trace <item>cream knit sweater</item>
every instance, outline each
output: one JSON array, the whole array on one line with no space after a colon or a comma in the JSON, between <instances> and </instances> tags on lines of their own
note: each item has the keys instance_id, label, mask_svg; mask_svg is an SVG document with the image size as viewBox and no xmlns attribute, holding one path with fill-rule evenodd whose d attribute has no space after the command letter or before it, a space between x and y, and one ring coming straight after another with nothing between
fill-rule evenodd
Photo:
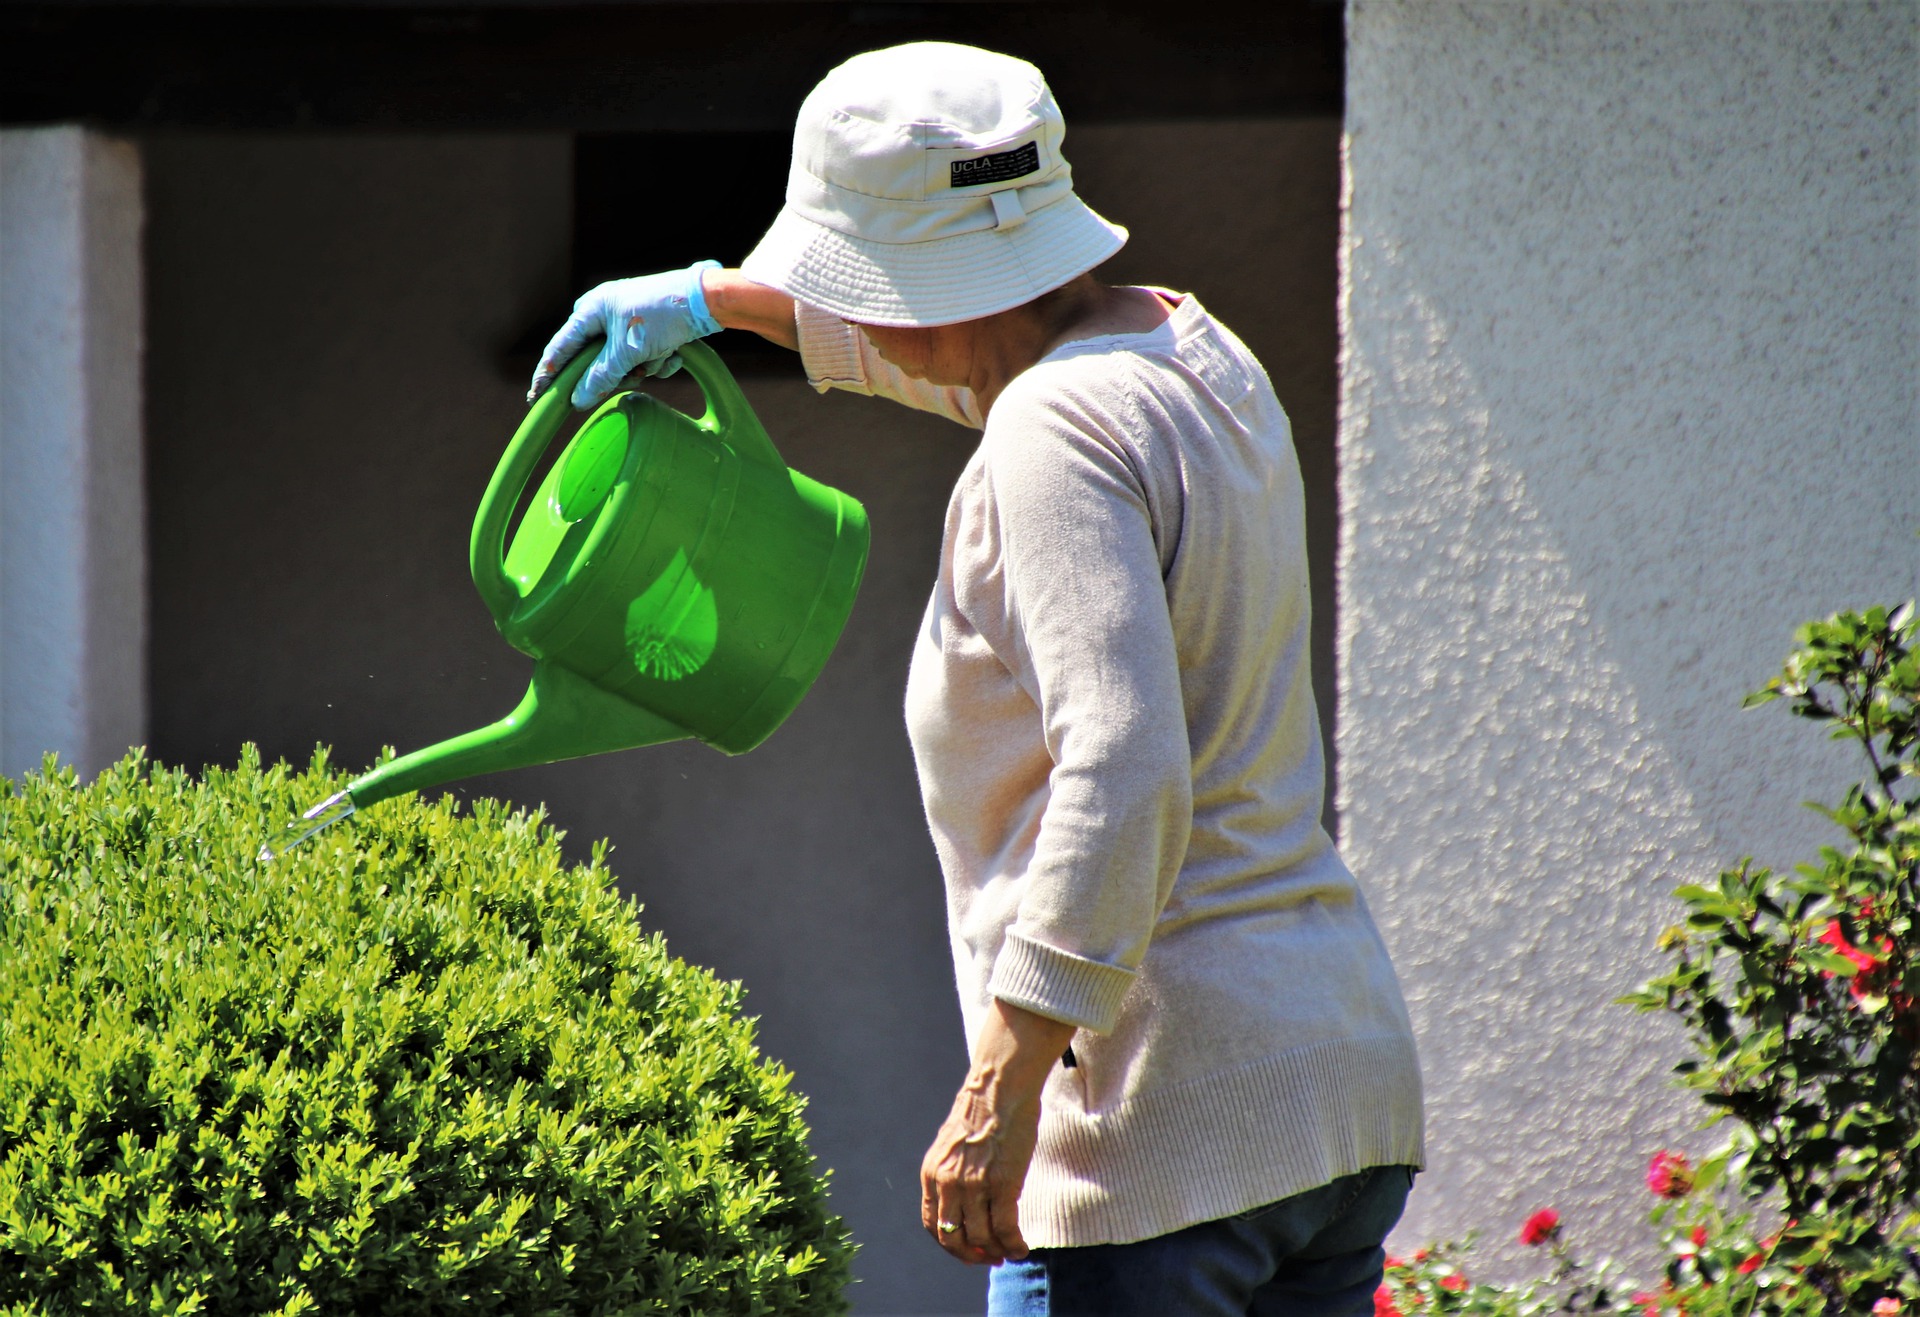
<instances>
[{"instance_id":1,"label":"cream knit sweater","mask_svg":"<svg viewBox=\"0 0 1920 1317\"><path fill-rule=\"evenodd\" d=\"M1039 1145L1020 1204L1022 1232L1033 1247L1129 1242L1253 1208L1372 1165L1422 1163L1421 1087L1410 1026L1392 966L1357 885L1320 824L1325 769L1308 671L1309 602L1302 487L1288 421L1261 366L1189 295L1156 331L1067 342L1011 382L998 400L949 506L939 574L912 659L905 708L931 830L944 871L955 968L970 1041L993 996L1077 1026L1073 1067L1056 1066L1043 1093ZM797 310L803 360L813 384L880 395L980 427L972 393L915 382L884 362L856 330L816 308Z\"/></svg>"}]
</instances>

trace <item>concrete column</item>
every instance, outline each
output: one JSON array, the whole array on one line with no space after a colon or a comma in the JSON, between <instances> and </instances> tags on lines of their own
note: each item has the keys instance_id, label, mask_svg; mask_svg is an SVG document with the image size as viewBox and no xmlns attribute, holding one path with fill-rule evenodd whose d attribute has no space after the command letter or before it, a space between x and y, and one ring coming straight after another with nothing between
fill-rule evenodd
<instances>
[{"instance_id":1,"label":"concrete column","mask_svg":"<svg viewBox=\"0 0 1920 1317\"><path fill-rule=\"evenodd\" d=\"M1367 886L1409 990L1428 1081L1432 1158L1398 1242L1485 1231L1489 1250L1518 1267L1514 1234L1529 1209L1556 1206L1580 1254L1629 1257L1642 1281L1658 1277L1641 1173L1654 1150L1717 1143L1700 1104L1670 1087L1686 1044L1659 1020L1610 1003L1665 964L1653 941L1681 912L1669 892L1752 855L1776 867L1807 859L1839 835L1799 802L1834 799L1856 763L1778 705L1743 714L1739 699L1775 672L1801 620L1912 596L1920 582L1920 440L1915 437L1920 355L1920 125L1916 125L1915 3L1358 0L1350 10L1343 316L1340 806L1345 853Z\"/></svg>"},{"instance_id":2,"label":"concrete column","mask_svg":"<svg viewBox=\"0 0 1920 1317\"><path fill-rule=\"evenodd\" d=\"M113 762L145 736L145 544L142 445L142 200L139 156L134 146L74 127L0 131L0 772L13 777L35 768L49 750L89 774Z\"/></svg>"}]
</instances>

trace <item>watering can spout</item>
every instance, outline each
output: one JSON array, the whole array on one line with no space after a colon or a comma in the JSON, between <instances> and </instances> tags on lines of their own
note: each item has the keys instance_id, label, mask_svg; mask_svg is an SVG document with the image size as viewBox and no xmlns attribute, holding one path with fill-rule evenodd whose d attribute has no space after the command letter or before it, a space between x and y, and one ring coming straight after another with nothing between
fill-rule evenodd
<instances>
[{"instance_id":1,"label":"watering can spout","mask_svg":"<svg viewBox=\"0 0 1920 1317\"><path fill-rule=\"evenodd\" d=\"M379 801L477 775L690 738L732 755L759 745L792 712L826 662L850 614L869 549L868 522L857 500L788 468L731 376L711 349L696 341L679 354L706 396L707 411L697 419L640 394L616 394L586 419L536 487L532 476L572 412L566 400L596 354L581 351L530 410L499 461L475 518L468 549L473 580L505 640L537 661L528 694L506 718L378 766L306 813L261 851L266 860Z\"/></svg>"},{"instance_id":2,"label":"watering can spout","mask_svg":"<svg viewBox=\"0 0 1920 1317\"><path fill-rule=\"evenodd\" d=\"M350 782L345 792L355 811L394 797L468 777L578 757L687 739L692 734L680 726L606 691L551 660L538 661L527 694L512 712L494 723L396 758Z\"/></svg>"}]
</instances>

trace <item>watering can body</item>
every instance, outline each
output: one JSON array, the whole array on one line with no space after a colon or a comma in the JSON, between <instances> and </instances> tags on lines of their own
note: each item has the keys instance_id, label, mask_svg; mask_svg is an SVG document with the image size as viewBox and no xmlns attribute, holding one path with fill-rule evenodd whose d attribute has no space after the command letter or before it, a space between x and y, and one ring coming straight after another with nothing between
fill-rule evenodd
<instances>
[{"instance_id":1,"label":"watering can body","mask_svg":"<svg viewBox=\"0 0 1920 1317\"><path fill-rule=\"evenodd\" d=\"M586 419L538 487L509 540L511 517L546 450L571 412L567 398L593 353L578 356L533 407L500 461L476 515L470 549L473 580L505 640L535 660L534 680L519 707L498 722L390 761L348 785L352 807L482 773L692 737L734 755L762 742L791 713L826 662L851 611L868 552L868 519L857 500L788 469L718 356L697 341L680 349L680 359L707 396L706 414L694 419L640 392L615 395Z\"/></svg>"}]
</instances>

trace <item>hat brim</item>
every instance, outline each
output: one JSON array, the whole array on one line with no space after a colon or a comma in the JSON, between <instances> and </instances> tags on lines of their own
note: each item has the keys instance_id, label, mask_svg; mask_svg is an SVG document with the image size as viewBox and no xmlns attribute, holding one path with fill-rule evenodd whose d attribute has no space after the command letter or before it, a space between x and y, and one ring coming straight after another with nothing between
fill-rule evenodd
<instances>
[{"instance_id":1,"label":"hat brim","mask_svg":"<svg viewBox=\"0 0 1920 1317\"><path fill-rule=\"evenodd\" d=\"M1019 306L1098 266L1125 245L1127 231L1105 220L1071 193L1057 202L1030 213L1024 223L1005 229L986 229L923 242L887 243L849 236L784 208L740 268L746 277L853 322L894 327L930 327L980 318Z\"/></svg>"}]
</instances>

